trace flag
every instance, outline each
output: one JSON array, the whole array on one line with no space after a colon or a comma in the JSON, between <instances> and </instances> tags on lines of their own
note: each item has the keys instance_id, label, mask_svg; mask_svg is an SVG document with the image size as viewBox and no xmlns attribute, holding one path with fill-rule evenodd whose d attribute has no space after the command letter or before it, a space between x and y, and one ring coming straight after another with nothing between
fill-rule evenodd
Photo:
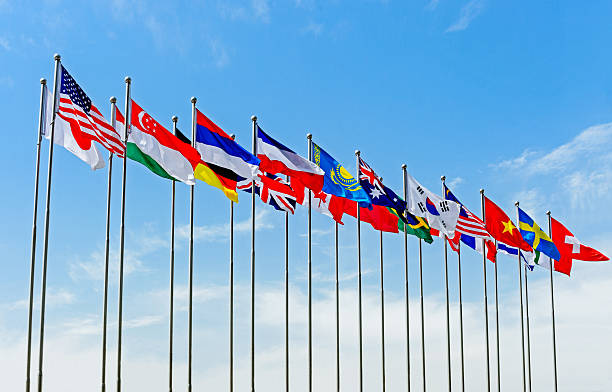
<instances>
[{"instance_id":1,"label":"flag","mask_svg":"<svg viewBox=\"0 0 612 392\"><path fill-rule=\"evenodd\" d=\"M406 202L398 196L389 188L383 185L380 179L369 165L359 156L359 182L368 195L372 204L392 208L398 212L397 216L404 221L405 219L401 213L406 210Z\"/></svg>"},{"instance_id":2,"label":"flag","mask_svg":"<svg viewBox=\"0 0 612 392\"><path fill-rule=\"evenodd\" d=\"M296 196L294 191L289 184L279 177L271 174L259 174L257 179L255 181L255 191L260 197L263 202L272 206L277 210L289 212L289 213L293 214L296 206ZM245 179L237 184L238 189L251 193L253 181L249 179Z\"/></svg>"},{"instance_id":3,"label":"flag","mask_svg":"<svg viewBox=\"0 0 612 392\"><path fill-rule=\"evenodd\" d=\"M415 216L426 218L431 228L439 230L450 238L454 237L454 233L460 211L459 204L453 201L443 199L425 188L414 179L411 175L407 173L407 187L408 191L407 210Z\"/></svg>"},{"instance_id":4,"label":"flag","mask_svg":"<svg viewBox=\"0 0 612 392\"><path fill-rule=\"evenodd\" d=\"M360 220L363 222L369 223L375 230L394 233L399 233L398 215L390 212L388 208L383 206L373 204L369 207L359 207L360 211ZM358 203L352 200L344 199L344 212L357 219L357 211Z\"/></svg>"},{"instance_id":5,"label":"flag","mask_svg":"<svg viewBox=\"0 0 612 392\"><path fill-rule=\"evenodd\" d=\"M485 203L485 222L488 233L497 241L513 247L516 247L527 252L531 252L532 248L522 237L519 230L516 227L510 218L506 215L504 211L484 195Z\"/></svg>"},{"instance_id":6,"label":"flag","mask_svg":"<svg viewBox=\"0 0 612 392\"><path fill-rule=\"evenodd\" d=\"M236 183L246 179L250 180L257 177L260 160L241 146L235 141L225 132L202 113L196 109L196 141L195 145L205 165L197 166L195 176L213 186L216 178L226 186L235 192L236 190ZM231 197L226 193L231 200L233 196Z\"/></svg>"},{"instance_id":7,"label":"flag","mask_svg":"<svg viewBox=\"0 0 612 392\"><path fill-rule=\"evenodd\" d=\"M483 248L482 239L484 239L487 250L487 257L490 261L495 262L496 248L492 238L487 231L485 223L462 204L444 183L444 193L446 199L456 202L460 207L460 212L456 226L456 231L459 235L448 239L453 250L458 251L457 242L459 240L469 247L482 254Z\"/></svg>"},{"instance_id":8,"label":"flag","mask_svg":"<svg viewBox=\"0 0 612 392\"><path fill-rule=\"evenodd\" d=\"M560 254L560 258L555 262L554 267L556 271L569 275L571 270L573 260L592 261L606 261L610 259L600 252L592 248L582 244L564 225L555 219L551 217L551 226L552 240L555 244Z\"/></svg>"},{"instance_id":9,"label":"flag","mask_svg":"<svg viewBox=\"0 0 612 392\"><path fill-rule=\"evenodd\" d=\"M127 157L139 162L156 174L162 177L183 182L190 185L195 185L194 170L200 160L199 153L191 145L184 143L155 120L133 100L131 100L131 123L128 137L127 150ZM125 122L123 115L117 110L117 122Z\"/></svg>"},{"instance_id":10,"label":"flag","mask_svg":"<svg viewBox=\"0 0 612 392\"><path fill-rule=\"evenodd\" d=\"M123 158L125 148L118 132L109 124L84 91L64 67L60 64L61 72L58 89L58 98L55 120L54 143L62 146L90 165L93 170L104 167L104 159L93 142L97 142L112 152ZM45 125L48 130L53 118L53 96L47 89L47 103ZM42 130L46 138L50 139L50 131Z\"/></svg>"},{"instance_id":11,"label":"flag","mask_svg":"<svg viewBox=\"0 0 612 392\"><path fill-rule=\"evenodd\" d=\"M268 136L257 124L256 129L256 147L257 157L261 160L260 167L261 171L273 174L285 174L289 176L292 186L294 181L298 181L304 186L316 193L322 191L324 180L324 171L314 163L302 157L279 142Z\"/></svg>"},{"instance_id":12,"label":"flag","mask_svg":"<svg viewBox=\"0 0 612 392\"><path fill-rule=\"evenodd\" d=\"M541 252L548 256L554 260L559 260L561 256L556 246L547 234L536 224L534 220L530 217L519 207L518 209L519 215L519 230L524 240L533 248L535 252Z\"/></svg>"},{"instance_id":13,"label":"flag","mask_svg":"<svg viewBox=\"0 0 612 392\"><path fill-rule=\"evenodd\" d=\"M546 264L540 263L539 258L541 252L526 251L520 250L516 247L512 247L502 243L497 243L497 250L508 255L512 256L516 256L520 254L521 259L527 266L531 271L533 270L535 265L537 264L546 268L547 268Z\"/></svg>"},{"instance_id":14,"label":"flag","mask_svg":"<svg viewBox=\"0 0 612 392\"><path fill-rule=\"evenodd\" d=\"M404 217L407 222L405 222L398 218L398 230L417 237L422 239L426 242L431 244L434 241L430 232L430 228L427 222L424 218L415 216L407 212L405 212L406 215ZM394 209L388 208L390 212L399 217L398 213Z\"/></svg>"},{"instance_id":15,"label":"flag","mask_svg":"<svg viewBox=\"0 0 612 392\"><path fill-rule=\"evenodd\" d=\"M195 164L194 173L195 178L205 182L210 185L221 190L227 198L234 202L238 202L238 198L236 190L237 182L245 179L238 176L232 171L203 161L200 156L200 161ZM176 129L176 135L178 139L190 146L192 145L191 140L184 135L180 130Z\"/></svg>"},{"instance_id":16,"label":"flag","mask_svg":"<svg viewBox=\"0 0 612 392\"><path fill-rule=\"evenodd\" d=\"M313 162L324 171L324 181L322 191L327 194L344 198L366 204L370 204L370 199L368 195L361 186L359 181L352 176L346 169L317 144L313 143Z\"/></svg>"},{"instance_id":17,"label":"flag","mask_svg":"<svg viewBox=\"0 0 612 392\"><path fill-rule=\"evenodd\" d=\"M347 199L340 197L331 195L321 191L317 193L312 192L312 209L318 212L328 216L338 223L343 225L342 218L345 211L345 202ZM304 206L308 206L309 202L308 195L308 191L304 186L301 192L306 194L301 198ZM295 182L293 185L294 188L298 182Z\"/></svg>"}]
</instances>

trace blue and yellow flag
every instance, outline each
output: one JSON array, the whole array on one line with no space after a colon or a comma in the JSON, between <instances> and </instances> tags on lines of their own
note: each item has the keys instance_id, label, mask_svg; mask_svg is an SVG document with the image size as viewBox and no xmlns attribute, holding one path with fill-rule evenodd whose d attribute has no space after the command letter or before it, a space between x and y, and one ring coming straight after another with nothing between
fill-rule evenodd
<instances>
[{"instance_id":1,"label":"blue and yellow flag","mask_svg":"<svg viewBox=\"0 0 612 392\"><path fill-rule=\"evenodd\" d=\"M518 208L519 214L519 229L523 239L537 252L541 252L555 260L559 260L561 256L557 248L548 235L536 224L534 220L525 213L522 209Z\"/></svg>"},{"instance_id":2,"label":"blue and yellow flag","mask_svg":"<svg viewBox=\"0 0 612 392\"><path fill-rule=\"evenodd\" d=\"M328 194L359 202L362 206L371 204L370 198L361 186L358 180L353 177L348 171L318 145L313 142L313 161L325 172L324 179L324 183L322 191Z\"/></svg>"}]
</instances>

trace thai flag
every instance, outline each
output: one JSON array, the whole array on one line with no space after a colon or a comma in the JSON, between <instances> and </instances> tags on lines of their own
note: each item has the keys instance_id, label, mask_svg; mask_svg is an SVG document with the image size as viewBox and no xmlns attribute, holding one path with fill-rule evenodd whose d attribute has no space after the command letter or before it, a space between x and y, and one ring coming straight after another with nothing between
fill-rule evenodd
<instances>
[{"instance_id":1,"label":"thai flag","mask_svg":"<svg viewBox=\"0 0 612 392\"><path fill-rule=\"evenodd\" d=\"M256 138L256 149L257 157L261 160L260 171L273 174L284 174L289 175L292 185L294 181L298 181L315 193L322 191L324 180L324 171L314 163L302 157L279 142L273 139L269 136L258 126L256 126L257 137Z\"/></svg>"}]
</instances>

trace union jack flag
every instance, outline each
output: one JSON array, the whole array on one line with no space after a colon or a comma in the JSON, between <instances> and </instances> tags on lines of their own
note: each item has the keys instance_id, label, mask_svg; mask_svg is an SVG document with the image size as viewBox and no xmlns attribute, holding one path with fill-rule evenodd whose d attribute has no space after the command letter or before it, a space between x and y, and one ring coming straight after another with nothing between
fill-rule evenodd
<instances>
[{"instance_id":1,"label":"union jack flag","mask_svg":"<svg viewBox=\"0 0 612 392\"><path fill-rule=\"evenodd\" d=\"M360 157L359 162L360 167L359 174L359 179L361 187L364 189L369 196L372 204L392 208L398 212L398 215L402 220L406 222L405 218L403 214L406 209L406 202L397 195L389 188L383 185L380 179L369 165Z\"/></svg>"},{"instance_id":2,"label":"union jack flag","mask_svg":"<svg viewBox=\"0 0 612 392\"><path fill-rule=\"evenodd\" d=\"M256 194L260 195L262 201L280 211L285 211L293 214L295 211L297 197L295 192L288 183L281 178L272 174L261 174L260 172L255 180L255 190ZM236 188L246 192L251 193L252 185L252 179L244 179L238 183Z\"/></svg>"},{"instance_id":3,"label":"union jack flag","mask_svg":"<svg viewBox=\"0 0 612 392\"><path fill-rule=\"evenodd\" d=\"M118 132L106 121L104 117L91 100L79 85L62 65L59 89L59 100L56 115L63 120L70 124L70 130L75 140L81 148L85 149L94 141L98 142L111 152L121 157L124 157L125 147Z\"/></svg>"}]
</instances>

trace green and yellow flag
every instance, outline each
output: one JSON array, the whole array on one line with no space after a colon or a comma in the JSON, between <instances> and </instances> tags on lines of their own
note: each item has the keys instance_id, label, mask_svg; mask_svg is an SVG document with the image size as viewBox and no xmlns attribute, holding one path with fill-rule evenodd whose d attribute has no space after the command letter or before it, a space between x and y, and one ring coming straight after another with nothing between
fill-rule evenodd
<instances>
[{"instance_id":1,"label":"green and yellow flag","mask_svg":"<svg viewBox=\"0 0 612 392\"><path fill-rule=\"evenodd\" d=\"M430 228L425 218L415 216L407 212L406 219L408 223L404 223L402 219L398 219L398 227L399 231L407 232L407 234L414 235L422 239L426 242L431 244L434 241L430 233ZM399 217L398 212L392 208L387 208L390 212Z\"/></svg>"}]
</instances>

